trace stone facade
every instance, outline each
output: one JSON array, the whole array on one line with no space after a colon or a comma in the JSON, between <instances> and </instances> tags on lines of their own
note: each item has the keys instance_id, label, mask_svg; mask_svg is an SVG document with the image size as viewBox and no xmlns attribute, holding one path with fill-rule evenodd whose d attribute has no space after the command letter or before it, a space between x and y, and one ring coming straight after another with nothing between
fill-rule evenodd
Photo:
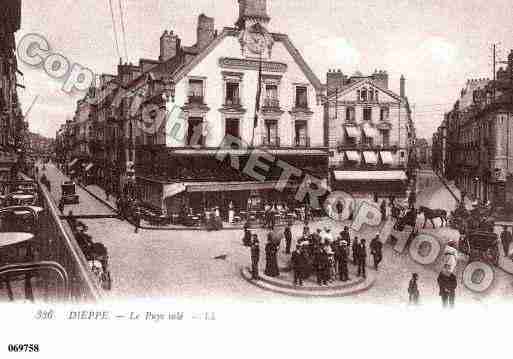
<instances>
[{"instance_id":1,"label":"stone facade","mask_svg":"<svg viewBox=\"0 0 513 359\"><path fill-rule=\"evenodd\" d=\"M325 120L327 127L327 136L326 140L330 150L330 167L335 170L407 170L414 153L415 130L407 98L404 93L405 79L401 79L402 98L388 89L388 74L384 71L375 71L371 76L364 76L358 72L349 77L345 75L340 71L328 71L327 78L328 98L325 104Z\"/></svg>"},{"instance_id":2,"label":"stone facade","mask_svg":"<svg viewBox=\"0 0 513 359\"><path fill-rule=\"evenodd\" d=\"M503 207L512 201L511 192L507 189L512 187L508 182L512 180L513 168L513 88L511 80L513 71L513 50L508 57L508 66L498 70L496 81L485 79L469 80L460 95L452 110L445 114L445 118L433 140L433 161L435 166L445 170L441 173L453 181L472 198L484 201L491 201L496 207Z\"/></svg>"},{"instance_id":3,"label":"stone facade","mask_svg":"<svg viewBox=\"0 0 513 359\"><path fill-rule=\"evenodd\" d=\"M16 47L14 33L20 29L21 15L21 0L13 0L11 1L3 1L0 16L0 149L3 153L0 158L1 166L13 166L15 161L13 155L24 154L26 149L27 144L28 125L24 120L17 93L17 76L23 76L18 67L15 52Z\"/></svg>"}]
</instances>

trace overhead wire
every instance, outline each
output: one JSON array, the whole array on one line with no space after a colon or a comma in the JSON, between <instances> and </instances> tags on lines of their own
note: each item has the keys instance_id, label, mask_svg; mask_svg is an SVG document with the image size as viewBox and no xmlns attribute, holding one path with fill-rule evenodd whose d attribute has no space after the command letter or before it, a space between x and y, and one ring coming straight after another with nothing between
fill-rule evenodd
<instances>
[{"instance_id":1,"label":"overhead wire","mask_svg":"<svg viewBox=\"0 0 513 359\"><path fill-rule=\"evenodd\" d=\"M118 39L118 35L117 30L114 13L112 4L112 0L108 0L109 4L110 11L114 34L116 49L117 53L119 58L122 58L119 46Z\"/></svg>"},{"instance_id":2,"label":"overhead wire","mask_svg":"<svg viewBox=\"0 0 513 359\"><path fill-rule=\"evenodd\" d=\"M125 56L127 63L128 61L127 41L126 39L126 29L124 12L122 4L122 0L118 0L120 14L121 20L121 25L123 37L123 41Z\"/></svg>"}]
</instances>

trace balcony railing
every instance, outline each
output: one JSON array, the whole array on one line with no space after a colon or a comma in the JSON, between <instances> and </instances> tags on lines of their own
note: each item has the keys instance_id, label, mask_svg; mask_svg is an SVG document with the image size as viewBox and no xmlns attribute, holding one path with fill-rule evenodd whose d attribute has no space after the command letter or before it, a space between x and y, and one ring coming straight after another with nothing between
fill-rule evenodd
<instances>
[{"instance_id":1,"label":"balcony railing","mask_svg":"<svg viewBox=\"0 0 513 359\"><path fill-rule=\"evenodd\" d=\"M262 146L271 147L280 147L280 138L276 136L272 137L263 137L262 142Z\"/></svg>"},{"instance_id":2,"label":"balcony railing","mask_svg":"<svg viewBox=\"0 0 513 359\"><path fill-rule=\"evenodd\" d=\"M308 102L303 101L299 101L295 103L295 108L300 109L307 109L309 108L308 103Z\"/></svg>"},{"instance_id":3,"label":"balcony railing","mask_svg":"<svg viewBox=\"0 0 513 359\"><path fill-rule=\"evenodd\" d=\"M310 137L306 136L295 137L294 145L297 147L310 147Z\"/></svg>"},{"instance_id":4,"label":"balcony railing","mask_svg":"<svg viewBox=\"0 0 513 359\"><path fill-rule=\"evenodd\" d=\"M280 107L280 103L279 99L273 98L265 98L263 102L263 108L275 109L279 109Z\"/></svg>"},{"instance_id":5,"label":"balcony railing","mask_svg":"<svg viewBox=\"0 0 513 359\"><path fill-rule=\"evenodd\" d=\"M226 98L225 101L225 106L241 106L241 99L238 97L232 97L230 98Z\"/></svg>"},{"instance_id":6,"label":"balcony railing","mask_svg":"<svg viewBox=\"0 0 513 359\"><path fill-rule=\"evenodd\" d=\"M188 103L191 104L204 104L204 96L202 95L197 94L193 94L188 96Z\"/></svg>"},{"instance_id":7,"label":"balcony railing","mask_svg":"<svg viewBox=\"0 0 513 359\"><path fill-rule=\"evenodd\" d=\"M35 184L37 188L37 206L43 209L37 216L37 228L34 232L35 236L34 245L35 245L33 259L28 263L18 263L14 265L3 267L3 270L12 271L29 271L34 280L36 300L55 300L67 302L99 302L102 297L102 290L90 269L89 265L68 224L61 221L56 204L46 188L38 181L26 181L8 182L4 181L0 184L0 188L4 194L14 190L21 184ZM66 297L62 296L63 285L62 280L56 280L55 273L51 274L47 269L55 269L66 277Z\"/></svg>"}]
</instances>

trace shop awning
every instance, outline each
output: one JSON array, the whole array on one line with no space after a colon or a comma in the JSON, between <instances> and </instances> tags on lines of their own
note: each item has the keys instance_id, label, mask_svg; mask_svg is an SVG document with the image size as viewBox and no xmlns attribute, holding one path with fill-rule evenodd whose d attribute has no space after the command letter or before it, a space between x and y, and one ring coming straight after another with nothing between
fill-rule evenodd
<instances>
[{"instance_id":1,"label":"shop awning","mask_svg":"<svg viewBox=\"0 0 513 359\"><path fill-rule=\"evenodd\" d=\"M404 171L396 170L390 171L334 171L333 173L336 181L406 181L407 177Z\"/></svg>"},{"instance_id":2,"label":"shop awning","mask_svg":"<svg viewBox=\"0 0 513 359\"><path fill-rule=\"evenodd\" d=\"M394 162L393 156L391 152L387 151L381 151L380 154L381 159L383 164L390 165L392 165Z\"/></svg>"},{"instance_id":3,"label":"shop awning","mask_svg":"<svg viewBox=\"0 0 513 359\"><path fill-rule=\"evenodd\" d=\"M368 124L364 124L363 126L363 130L366 137L373 138L379 137L378 136L378 132L375 128Z\"/></svg>"},{"instance_id":4,"label":"shop awning","mask_svg":"<svg viewBox=\"0 0 513 359\"><path fill-rule=\"evenodd\" d=\"M271 190L277 188L279 182L275 181L271 181L267 182L208 182L200 183L185 183L188 192L207 192L230 191L261 190ZM287 185L287 188L293 188L297 186L291 185Z\"/></svg>"},{"instance_id":5,"label":"shop awning","mask_svg":"<svg viewBox=\"0 0 513 359\"><path fill-rule=\"evenodd\" d=\"M359 152L357 151L347 151L345 152L348 160L351 161L358 162L358 164L361 160L361 157Z\"/></svg>"},{"instance_id":6,"label":"shop awning","mask_svg":"<svg viewBox=\"0 0 513 359\"><path fill-rule=\"evenodd\" d=\"M172 184L167 184L163 186L163 199L167 198L172 197L176 195L185 191L186 191L186 186L182 183L174 183Z\"/></svg>"},{"instance_id":7,"label":"shop awning","mask_svg":"<svg viewBox=\"0 0 513 359\"><path fill-rule=\"evenodd\" d=\"M76 164L78 160L77 158L73 159L69 164L69 166L72 166Z\"/></svg>"},{"instance_id":8,"label":"shop awning","mask_svg":"<svg viewBox=\"0 0 513 359\"><path fill-rule=\"evenodd\" d=\"M238 149L220 148L218 149L180 149L174 150L170 153L174 155L187 156L202 156L233 155L241 156L248 155L248 156L252 153L269 153L275 155L295 155L306 156L304 155L313 156L328 156L328 153L326 151L315 149L297 149L293 148L273 149L268 149L264 150L260 149Z\"/></svg>"},{"instance_id":9,"label":"shop awning","mask_svg":"<svg viewBox=\"0 0 513 359\"><path fill-rule=\"evenodd\" d=\"M88 164L87 165L85 168L85 171L89 171L94 165L92 163L90 163Z\"/></svg>"},{"instance_id":10,"label":"shop awning","mask_svg":"<svg viewBox=\"0 0 513 359\"><path fill-rule=\"evenodd\" d=\"M360 132L358 127L354 126L345 126L346 132L349 137L351 137L356 138L354 137L359 137Z\"/></svg>"},{"instance_id":11,"label":"shop awning","mask_svg":"<svg viewBox=\"0 0 513 359\"><path fill-rule=\"evenodd\" d=\"M376 165L378 161L378 159L376 153L369 151L364 151L363 154L365 161L368 164Z\"/></svg>"}]
</instances>

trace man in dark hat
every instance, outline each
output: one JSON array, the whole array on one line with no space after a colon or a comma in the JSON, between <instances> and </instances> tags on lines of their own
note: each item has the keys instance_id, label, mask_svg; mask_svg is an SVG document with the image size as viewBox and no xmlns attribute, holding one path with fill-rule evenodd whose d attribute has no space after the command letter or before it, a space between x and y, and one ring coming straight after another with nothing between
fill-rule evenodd
<instances>
[{"instance_id":1,"label":"man in dark hat","mask_svg":"<svg viewBox=\"0 0 513 359\"><path fill-rule=\"evenodd\" d=\"M294 277L294 285L303 286L303 274L305 269L306 263L306 258L302 248L299 244L293 252L292 251L291 264L292 268Z\"/></svg>"},{"instance_id":2,"label":"man in dark hat","mask_svg":"<svg viewBox=\"0 0 513 359\"><path fill-rule=\"evenodd\" d=\"M352 249L353 263L353 264L357 266L358 264L358 259L359 253L358 255L359 247L359 242L358 237L355 237L351 249Z\"/></svg>"},{"instance_id":3,"label":"man in dark hat","mask_svg":"<svg viewBox=\"0 0 513 359\"><path fill-rule=\"evenodd\" d=\"M339 259L338 263L339 279L344 282L349 280L348 271L348 262L349 252L348 248L349 248L346 241L342 240L339 247L338 248L338 259Z\"/></svg>"},{"instance_id":4,"label":"man in dark hat","mask_svg":"<svg viewBox=\"0 0 513 359\"><path fill-rule=\"evenodd\" d=\"M245 226L244 224L243 244L243 245L248 247L251 246L252 242L252 238L251 231L250 231L248 223L246 222Z\"/></svg>"},{"instance_id":5,"label":"man in dark hat","mask_svg":"<svg viewBox=\"0 0 513 359\"><path fill-rule=\"evenodd\" d=\"M414 208L414 207L416 203L416 192L415 188L413 188L410 193L408 197L408 204L409 208Z\"/></svg>"},{"instance_id":6,"label":"man in dark hat","mask_svg":"<svg viewBox=\"0 0 513 359\"><path fill-rule=\"evenodd\" d=\"M443 306L444 308L449 305L451 308L454 307L455 297L455 291L457 287L457 279L455 274L451 272L451 268L449 264L445 264L437 279L439 287L439 293L441 297Z\"/></svg>"},{"instance_id":7,"label":"man in dark hat","mask_svg":"<svg viewBox=\"0 0 513 359\"><path fill-rule=\"evenodd\" d=\"M290 254L291 248L292 238L292 234L290 225L287 225L284 230L284 234L286 245L285 252L286 254Z\"/></svg>"},{"instance_id":8,"label":"man in dark hat","mask_svg":"<svg viewBox=\"0 0 513 359\"><path fill-rule=\"evenodd\" d=\"M322 238L321 235L321 229L317 229L311 236L311 240L313 243L313 245L320 245L321 243Z\"/></svg>"},{"instance_id":9,"label":"man in dark hat","mask_svg":"<svg viewBox=\"0 0 513 359\"><path fill-rule=\"evenodd\" d=\"M377 233L375 237L372 240L370 244L371 253L373 257L374 261L374 267L376 271L378 270L378 266L380 262L381 262L383 257L382 250L383 245L379 237L379 233Z\"/></svg>"},{"instance_id":10,"label":"man in dark hat","mask_svg":"<svg viewBox=\"0 0 513 359\"><path fill-rule=\"evenodd\" d=\"M259 271L258 267L260 256L260 250L258 238L256 234L253 234L253 238L251 246L251 251L252 273L252 279L259 279Z\"/></svg>"},{"instance_id":11,"label":"man in dark hat","mask_svg":"<svg viewBox=\"0 0 513 359\"><path fill-rule=\"evenodd\" d=\"M510 248L512 241L513 243L513 238L512 234L508 231L507 226L503 226L503 229L501 234L500 235L501 242L504 250L505 256L508 257L509 255Z\"/></svg>"},{"instance_id":12,"label":"man in dark hat","mask_svg":"<svg viewBox=\"0 0 513 359\"><path fill-rule=\"evenodd\" d=\"M363 276L361 277L366 278L366 260L367 256L366 243L365 239L361 239L360 243L358 246L357 252L358 266L358 276Z\"/></svg>"},{"instance_id":13,"label":"man in dark hat","mask_svg":"<svg viewBox=\"0 0 513 359\"><path fill-rule=\"evenodd\" d=\"M343 232L342 230L340 233L340 237L341 241L345 241L348 247L350 248L351 244L351 240L348 226L344 226Z\"/></svg>"},{"instance_id":14,"label":"man in dark hat","mask_svg":"<svg viewBox=\"0 0 513 359\"><path fill-rule=\"evenodd\" d=\"M141 215L139 210L140 209L136 207L134 210L134 224L135 230L134 228L134 233L138 233L141 223Z\"/></svg>"}]
</instances>

